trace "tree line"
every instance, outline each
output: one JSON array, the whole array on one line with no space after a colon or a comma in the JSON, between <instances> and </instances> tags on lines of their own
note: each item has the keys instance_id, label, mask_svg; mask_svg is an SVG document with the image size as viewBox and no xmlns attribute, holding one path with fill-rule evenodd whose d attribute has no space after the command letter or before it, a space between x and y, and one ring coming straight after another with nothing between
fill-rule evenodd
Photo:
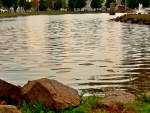
<instances>
[{"instance_id":1,"label":"tree line","mask_svg":"<svg viewBox=\"0 0 150 113\"><path fill-rule=\"evenodd\" d=\"M54 4L53 1L54 0L32 0L31 2L24 0L0 0L0 7L5 7L9 9L11 7L15 8L14 9L14 11L16 11L18 7L22 7L26 10L31 9L32 6L35 9L37 9L41 11L43 10L47 10L48 8L51 9L56 10L60 10L60 8L67 8L69 10L74 10L74 8L79 8L80 10L84 7L86 6L86 0L68 0L68 3L66 3L66 0L55 0ZM127 7L132 8L138 7L139 2L140 3L143 4L143 7L149 7L150 3L150 0L127 0ZM101 4L105 1L103 0L92 0L91 4L91 8L101 8ZM106 0L105 5L108 9L110 7L110 3L116 3L116 0ZM121 4L124 5L125 5L125 0L121 0Z\"/></svg>"},{"instance_id":2,"label":"tree line","mask_svg":"<svg viewBox=\"0 0 150 113\"><path fill-rule=\"evenodd\" d=\"M0 0L0 7L4 7L10 9L12 7L13 7L15 12L19 6L24 8L26 10L31 8L32 7L31 2L29 2L25 0Z\"/></svg>"},{"instance_id":3,"label":"tree line","mask_svg":"<svg viewBox=\"0 0 150 113\"><path fill-rule=\"evenodd\" d=\"M26 11L26 9L30 9L32 7L35 9L39 9L40 11L44 10L48 9L47 8L56 10L60 10L60 8L68 8L68 10L73 10L75 8L80 8L80 9L86 6L86 0L68 0L68 3L66 3L66 0L55 0L54 4L53 5L53 0L32 0L31 2L24 0L0 0L0 7L7 7L9 9L11 7L15 8L14 9L14 11L16 11L18 7L23 7ZM99 8L101 7L101 3L105 2L103 1L105 0L92 0L91 5L92 8Z\"/></svg>"},{"instance_id":4,"label":"tree line","mask_svg":"<svg viewBox=\"0 0 150 113\"><path fill-rule=\"evenodd\" d=\"M150 3L150 0L128 0L127 3L129 5L126 5L130 8L134 8L138 7L139 3L143 5L143 7L149 7Z\"/></svg>"},{"instance_id":5,"label":"tree line","mask_svg":"<svg viewBox=\"0 0 150 113\"><path fill-rule=\"evenodd\" d=\"M137 8L139 4L139 3L143 5L143 7L149 7L150 5L150 0L126 0L127 4L126 4L128 8ZM111 2L116 3L116 0L106 0L106 4L105 2L106 7L109 7L110 5L110 3L113 3ZM121 5L125 5L125 0L119 0L121 1Z\"/></svg>"}]
</instances>

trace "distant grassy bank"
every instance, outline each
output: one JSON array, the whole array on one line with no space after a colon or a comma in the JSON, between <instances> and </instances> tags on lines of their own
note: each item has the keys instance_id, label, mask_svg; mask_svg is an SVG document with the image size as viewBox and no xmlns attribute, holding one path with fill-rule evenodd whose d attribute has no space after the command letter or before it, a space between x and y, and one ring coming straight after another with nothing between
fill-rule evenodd
<instances>
[{"instance_id":1,"label":"distant grassy bank","mask_svg":"<svg viewBox=\"0 0 150 113\"><path fill-rule=\"evenodd\" d=\"M128 14L127 16L126 14L126 18L141 19L145 20L143 19L147 20L150 20L150 14L140 14L136 15L132 14Z\"/></svg>"},{"instance_id":2,"label":"distant grassy bank","mask_svg":"<svg viewBox=\"0 0 150 113\"><path fill-rule=\"evenodd\" d=\"M120 21L118 22L129 23L134 24L145 25L149 25L150 27L150 13L146 14L142 14L138 13L140 14L136 14L128 13L130 14L125 14L114 19L111 19L117 22Z\"/></svg>"},{"instance_id":3,"label":"distant grassy bank","mask_svg":"<svg viewBox=\"0 0 150 113\"><path fill-rule=\"evenodd\" d=\"M0 18L13 17L22 16L37 15L55 15L70 14L79 14L94 13L107 13L110 11L40 11L38 12L10 12L0 13Z\"/></svg>"},{"instance_id":4,"label":"distant grassy bank","mask_svg":"<svg viewBox=\"0 0 150 113\"><path fill-rule=\"evenodd\" d=\"M109 13L109 11L40 11L36 12L10 12L0 13L0 18L5 18L14 17L23 16L38 15L56 15L71 14L86 14L90 13L94 14L99 13ZM126 16L126 18L128 18L141 19L150 20L150 14L142 14L138 15L130 14L132 15L128 14ZM127 11L127 13L130 13L133 11Z\"/></svg>"}]
</instances>

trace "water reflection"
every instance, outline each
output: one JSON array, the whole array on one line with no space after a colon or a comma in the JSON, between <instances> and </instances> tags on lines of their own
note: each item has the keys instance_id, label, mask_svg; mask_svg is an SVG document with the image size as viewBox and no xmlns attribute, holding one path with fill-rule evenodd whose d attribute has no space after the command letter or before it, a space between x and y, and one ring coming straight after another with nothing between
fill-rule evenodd
<instances>
[{"instance_id":1,"label":"water reflection","mask_svg":"<svg viewBox=\"0 0 150 113\"><path fill-rule=\"evenodd\" d=\"M0 29L0 78L17 85L24 85L28 80L32 80L45 77L56 80L76 89L80 92L82 91L86 92L86 95L93 94L103 95L105 91L112 89L119 89L126 90L130 92L135 93L143 92L149 89L149 78L150 68L149 61L150 46L148 42L150 35L150 27L142 25L138 25L128 24L110 21L108 20L110 19L120 15L120 14L115 15L111 16L107 14L76 14L72 15L38 16L33 16L13 18L6 18L0 19L1 24Z\"/></svg>"}]
</instances>

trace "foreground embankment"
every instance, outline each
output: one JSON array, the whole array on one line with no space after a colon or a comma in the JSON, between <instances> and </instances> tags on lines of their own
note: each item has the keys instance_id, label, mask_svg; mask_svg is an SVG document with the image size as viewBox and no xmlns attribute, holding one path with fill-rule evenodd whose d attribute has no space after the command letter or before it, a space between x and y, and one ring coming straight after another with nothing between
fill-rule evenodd
<instances>
[{"instance_id":1,"label":"foreground embankment","mask_svg":"<svg viewBox=\"0 0 150 113\"><path fill-rule=\"evenodd\" d=\"M14 85L5 81L0 79L0 113L149 113L150 109L149 102L150 104L150 94L148 91L147 93L136 96L130 93L124 91L118 90L107 91L104 98L101 98L93 95L92 97L83 98L82 95L79 96L78 92L74 89L70 87L66 86L59 82L58 81L45 78L44 78L36 80L30 81L23 86L24 87Z\"/></svg>"},{"instance_id":2,"label":"foreground embankment","mask_svg":"<svg viewBox=\"0 0 150 113\"><path fill-rule=\"evenodd\" d=\"M114 19L113 20L117 22L130 23L135 24L146 25L150 25L150 13L146 14L142 14L141 13L137 14L125 14L122 16L118 17Z\"/></svg>"}]
</instances>

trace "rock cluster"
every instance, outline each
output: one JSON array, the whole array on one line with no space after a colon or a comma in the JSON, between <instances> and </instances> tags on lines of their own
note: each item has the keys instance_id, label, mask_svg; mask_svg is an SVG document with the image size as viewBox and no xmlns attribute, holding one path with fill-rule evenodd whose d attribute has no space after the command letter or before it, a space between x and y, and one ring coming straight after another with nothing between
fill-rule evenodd
<instances>
[{"instance_id":1,"label":"rock cluster","mask_svg":"<svg viewBox=\"0 0 150 113\"><path fill-rule=\"evenodd\" d=\"M30 81L22 87L18 86L16 86L5 81L0 79L0 96L1 94L0 101L0 113L18 113L21 111L16 111L16 112L14 111L18 109L13 106L7 106L15 103L18 104L22 104L23 102L24 101L31 104L32 105L34 105L36 101L40 102L44 107L48 107L49 108L58 110L67 108L71 103L73 107L74 106L78 106L80 103L80 97L77 91L74 89L70 87L64 85L55 80L51 80L46 78L43 78L41 79ZM5 100L9 100L8 102Z\"/></svg>"},{"instance_id":2,"label":"rock cluster","mask_svg":"<svg viewBox=\"0 0 150 113\"><path fill-rule=\"evenodd\" d=\"M113 20L117 22L131 23L134 24L146 25L150 25L150 19L148 20L149 19L144 19L130 18L126 16L131 15L135 16L134 15L136 16L137 15L142 15L140 13L138 14L126 14L122 16L118 17L114 19ZM146 14L150 16L150 12L149 14Z\"/></svg>"},{"instance_id":3,"label":"rock cluster","mask_svg":"<svg viewBox=\"0 0 150 113\"><path fill-rule=\"evenodd\" d=\"M59 110L63 109L68 108L69 105L72 104L72 106L78 106L80 103L80 98L78 92L74 89L70 87L66 86L59 82L55 80L51 80L46 78L43 78L41 79L30 81L22 87L18 86L16 86L5 81L0 79L0 113L21 113L15 106L11 106L15 103L19 104L19 105L23 103L23 101L32 105L34 105L36 101L40 102L44 107L47 107L55 110ZM100 100L100 104L107 106L111 106L116 104L117 103L121 102L122 103L127 103L135 100L135 96L134 95L124 91L118 90L114 90L116 91L107 91L104 98ZM8 103L6 100L9 100Z\"/></svg>"}]
</instances>

